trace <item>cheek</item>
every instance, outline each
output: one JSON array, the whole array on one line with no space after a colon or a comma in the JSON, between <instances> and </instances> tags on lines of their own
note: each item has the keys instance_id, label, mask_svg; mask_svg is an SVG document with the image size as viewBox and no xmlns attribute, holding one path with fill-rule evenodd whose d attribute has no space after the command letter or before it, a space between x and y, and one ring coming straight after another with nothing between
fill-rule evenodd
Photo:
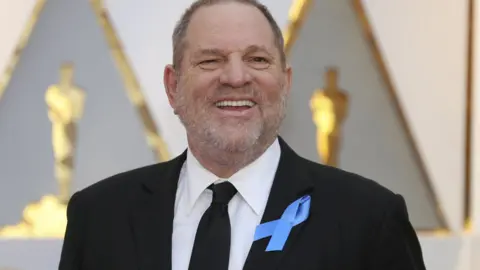
<instances>
[{"instance_id":1,"label":"cheek","mask_svg":"<svg viewBox=\"0 0 480 270\"><path fill-rule=\"evenodd\" d=\"M215 77L211 74L207 74L199 74L196 76L192 76L192 77L185 86L186 92L190 97L190 99L196 100L206 100L211 95L212 91L216 85L216 81Z\"/></svg>"},{"instance_id":2,"label":"cheek","mask_svg":"<svg viewBox=\"0 0 480 270\"><path fill-rule=\"evenodd\" d=\"M260 88L262 91L263 98L264 98L267 104L276 104L281 98L284 93L283 86L283 84L281 84L281 80L273 76L269 76L264 78L260 82Z\"/></svg>"}]
</instances>

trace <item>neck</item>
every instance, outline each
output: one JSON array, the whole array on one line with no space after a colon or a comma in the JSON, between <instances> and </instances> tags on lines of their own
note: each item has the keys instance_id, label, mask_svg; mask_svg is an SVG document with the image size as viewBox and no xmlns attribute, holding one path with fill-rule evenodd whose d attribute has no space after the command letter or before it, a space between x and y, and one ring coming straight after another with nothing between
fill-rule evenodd
<instances>
[{"instance_id":1,"label":"neck","mask_svg":"<svg viewBox=\"0 0 480 270\"><path fill-rule=\"evenodd\" d=\"M228 178L261 156L271 144L275 141L276 136L270 139L258 140L256 144L246 151L232 151L218 148L213 145L206 142L193 142L189 137L188 141L190 150L202 166L220 178Z\"/></svg>"}]
</instances>

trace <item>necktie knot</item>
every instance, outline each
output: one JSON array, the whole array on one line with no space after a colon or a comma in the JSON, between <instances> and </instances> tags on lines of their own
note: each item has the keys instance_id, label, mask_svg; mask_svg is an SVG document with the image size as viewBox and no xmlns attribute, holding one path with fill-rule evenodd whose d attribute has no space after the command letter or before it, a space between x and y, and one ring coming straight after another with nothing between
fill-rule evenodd
<instances>
[{"instance_id":1,"label":"necktie knot","mask_svg":"<svg viewBox=\"0 0 480 270\"><path fill-rule=\"evenodd\" d=\"M223 182L215 185L211 184L208 188L213 191L213 198L211 204L202 217L198 226L189 266L188 270L223 270L228 269L230 256L231 236L231 228L228 210L228 204L238 190L229 182Z\"/></svg>"},{"instance_id":2,"label":"necktie knot","mask_svg":"<svg viewBox=\"0 0 480 270\"><path fill-rule=\"evenodd\" d=\"M230 182L226 181L218 184L213 184L208 187L213 191L213 198L212 203L215 203L223 205L228 205L229 202L237 192L236 188Z\"/></svg>"}]
</instances>

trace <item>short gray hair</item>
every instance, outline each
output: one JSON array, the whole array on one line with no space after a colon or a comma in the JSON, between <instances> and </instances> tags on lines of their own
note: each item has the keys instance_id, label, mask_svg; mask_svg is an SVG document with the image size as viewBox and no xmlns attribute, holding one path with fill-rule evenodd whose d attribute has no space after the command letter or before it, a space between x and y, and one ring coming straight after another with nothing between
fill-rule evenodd
<instances>
[{"instance_id":1,"label":"short gray hair","mask_svg":"<svg viewBox=\"0 0 480 270\"><path fill-rule=\"evenodd\" d=\"M275 45L279 51L280 55L280 60L283 67L286 65L286 58L284 50L284 40L282 32L272 15L266 6L260 3L256 0L196 0L184 13L176 25L172 36L173 48L173 65L176 69L180 68L183 58L184 51L186 47L185 37L190 22L193 15L199 8L204 7L211 6L216 4L232 2L250 5L256 8L265 16L271 27L273 32Z\"/></svg>"}]
</instances>

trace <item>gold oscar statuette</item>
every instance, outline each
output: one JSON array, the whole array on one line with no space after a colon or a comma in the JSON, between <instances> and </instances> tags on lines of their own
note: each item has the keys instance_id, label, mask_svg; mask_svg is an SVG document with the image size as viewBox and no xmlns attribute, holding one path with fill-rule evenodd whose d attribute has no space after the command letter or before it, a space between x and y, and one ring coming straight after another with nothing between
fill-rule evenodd
<instances>
[{"instance_id":1,"label":"gold oscar statuette","mask_svg":"<svg viewBox=\"0 0 480 270\"><path fill-rule=\"evenodd\" d=\"M316 89L310 101L310 106L313 116L313 121L317 128L316 136L317 150L323 163L329 166L338 167L338 157L340 148L341 132L342 125L346 117L348 108L348 95L338 87L338 74L336 68L328 68L325 75L325 85L324 89Z\"/></svg>"},{"instance_id":2,"label":"gold oscar statuette","mask_svg":"<svg viewBox=\"0 0 480 270\"><path fill-rule=\"evenodd\" d=\"M85 92L81 89L75 86L73 82L73 64L67 63L61 66L59 84L53 85L48 88L45 95L45 100L48 110L48 117L52 125L52 142L54 157L54 174L59 186L59 193L57 196L53 195L46 195L42 197L40 201L29 205L23 210L23 220L19 224L2 228L0 231L0 237L25 238L63 238L67 222L66 215L66 209L68 201L71 195L71 185L73 173L73 163L76 145L76 133L77 123L82 116L85 100Z\"/></svg>"}]
</instances>

